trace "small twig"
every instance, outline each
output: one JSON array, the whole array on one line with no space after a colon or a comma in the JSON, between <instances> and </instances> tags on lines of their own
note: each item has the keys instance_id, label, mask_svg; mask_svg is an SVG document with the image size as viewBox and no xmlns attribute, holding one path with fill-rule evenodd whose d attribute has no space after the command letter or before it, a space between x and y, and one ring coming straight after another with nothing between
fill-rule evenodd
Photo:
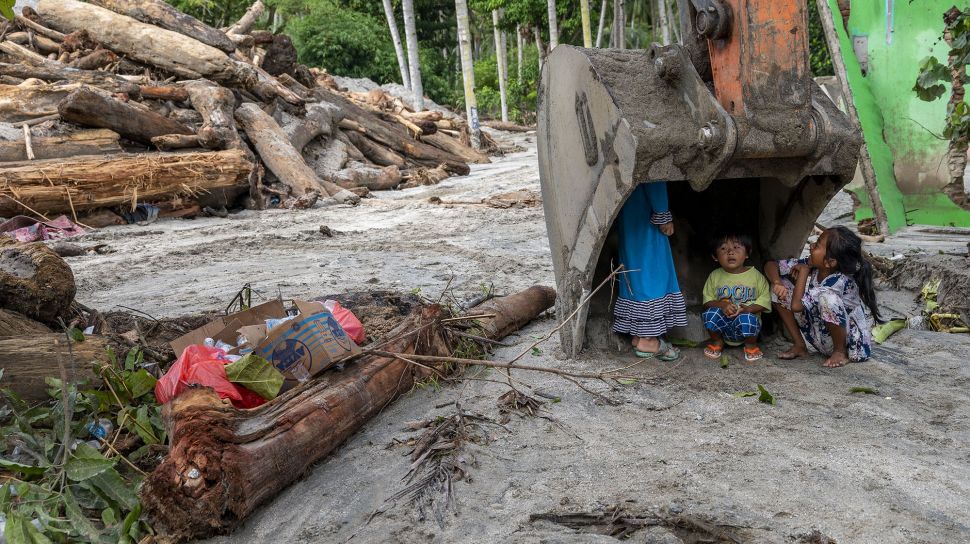
<instances>
[{"instance_id":1,"label":"small twig","mask_svg":"<svg viewBox=\"0 0 970 544\"><path fill-rule=\"evenodd\" d=\"M373 350L371 353L387 357L405 360L409 358L416 361L450 363L468 366L481 366L506 369L510 368L550 373L562 376L587 379L622 378L636 378L636 376L615 374L567 371L548 367L529 365L515 365L511 363L472 359L412 354L402 354L377 350Z\"/></svg>"},{"instance_id":2,"label":"small twig","mask_svg":"<svg viewBox=\"0 0 970 544\"><path fill-rule=\"evenodd\" d=\"M102 438L99 438L100 441L132 468L144 476L149 475L135 465L116 449L106 440Z\"/></svg>"},{"instance_id":3,"label":"small twig","mask_svg":"<svg viewBox=\"0 0 970 544\"><path fill-rule=\"evenodd\" d=\"M26 151L26 156L28 161L35 160L35 155L32 146L31 131L29 126L25 122L22 126L24 136L24 140Z\"/></svg>"},{"instance_id":4,"label":"small twig","mask_svg":"<svg viewBox=\"0 0 970 544\"><path fill-rule=\"evenodd\" d=\"M490 314L483 314L466 316L462 316L450 318L443 319L439 320L439 323L447 323L459 321L464 321L477 319L492 318L496 317L496 314L492 313Z\"/></svg>"},{"instance_id":5,"label":"small twig","mask_svg":"<svg viewBox=\"0 0 970 544\"><path fill-rule=\"evenodd\" d=\"M485 337L477 335L470 334L459 330L451 329L449 332L458 336L470 339L479 342L498 346L503 347L513 347L513 345L502 342Z\"/></svg>"}]
</instances>

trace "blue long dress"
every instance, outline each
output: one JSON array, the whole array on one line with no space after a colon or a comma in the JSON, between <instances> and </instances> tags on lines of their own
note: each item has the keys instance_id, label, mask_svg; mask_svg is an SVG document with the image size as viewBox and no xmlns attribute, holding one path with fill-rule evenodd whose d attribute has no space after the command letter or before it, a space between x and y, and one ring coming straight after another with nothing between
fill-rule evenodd
<instances>
[{"instance_id":1,"label":"blue long dress","mask_svg":"<svg viewBox=\"0 0 970 544\"><path fill-rule=\"evenodd\" d=\"M619 261L628 272L618 276L619 289L614 311L613 331L640 337L659 337L673 327L687 325L686 305L677 280L669 239L660 231L659 226L673 221L669 210L666 181L639 184L621 210L617 220L619 239Z\"/></svg>"}]
</instances>

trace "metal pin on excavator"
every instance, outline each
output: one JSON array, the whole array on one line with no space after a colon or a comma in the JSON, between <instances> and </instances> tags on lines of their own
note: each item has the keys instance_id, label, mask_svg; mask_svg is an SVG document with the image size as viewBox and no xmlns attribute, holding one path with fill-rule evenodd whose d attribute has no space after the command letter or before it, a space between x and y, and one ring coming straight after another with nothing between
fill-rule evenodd
<instances>
[{"instance_id":1,"label":"metal pin on excavator","mask_svg":"<svg viewBox=\"0 0 970 544\"><path fill-rule=\"evenodd\" d=\"M706 245L713 230L728 227L751 234L755 243L753 263L799 253L825 205L853 176L862 139L857 129L812 80L808 65L808 24L806 0L678 0L684 43L641 50L589 49L560 45L550 54L542 73L538 109L538 153L545 215L558 289L557 316L568 322L560 334L565 354L576 357L588 340L599 347L620 346L609 330L614 292L605 287L583 304L616 263L616 241L612 226L623 204L638 184L666 180L677 231L671 242L682 291L690 307L699 308L702 285L713 264Z\"/></svg>"}]
</instances>

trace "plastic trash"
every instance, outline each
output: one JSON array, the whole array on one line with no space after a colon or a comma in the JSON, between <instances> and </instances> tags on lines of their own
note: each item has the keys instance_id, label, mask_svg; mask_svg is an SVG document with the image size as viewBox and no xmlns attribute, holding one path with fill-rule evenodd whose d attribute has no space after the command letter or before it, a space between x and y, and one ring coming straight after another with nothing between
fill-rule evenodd
<instances>
[{"instance_id":1,"label":"plastic trash","mask_svg":"<svg viewBox=\"0 0 970 544\"><path fill-rule=\"evenodd\" d=\"M111 421L105 418L101 418L96 421L88 423L85 428L88 433L93 437L100 440L105 440L113 430L113 425Z\"/></svg>"},{"instance_id":2,"label":"plastic trash","mask_svg":"<svg viewBox=\"0 0 970 544\"><path fill-rule=\"evenodd\" d=\"M345 308L337 301L329 299L323 302L323 306L332 314L339 324L353 341L359 345L364 342L366 335L365 330L363 325L353 312Z\"/></svg>"},{"instance_id":3,"label":"plastic trash","mask_svg":"<svg viewBox=\"0 0 970 544\"><path fill-rule=\"evenodd\" d=\"M160 404L166 403L181 393L191 385L199 385L212 388L220 397L229 399L236 408L252 408L265 403L264 399L254 392L230 382L224 366L232 361L223 350L211 346L201 345L187 346L179 358L157 382L155 388L155 395Z\"/></svg>"}]
</instances>

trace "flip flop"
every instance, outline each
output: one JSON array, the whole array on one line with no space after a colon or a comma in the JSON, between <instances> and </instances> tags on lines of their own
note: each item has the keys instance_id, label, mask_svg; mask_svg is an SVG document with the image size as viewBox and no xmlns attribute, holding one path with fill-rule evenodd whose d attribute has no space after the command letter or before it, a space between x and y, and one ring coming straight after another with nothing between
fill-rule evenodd
<instances>
[{"instance_id":1,"label":"flip flop","mask_svg":"<svg viewBox=\"0 0 970 544\"><path fill-rule=\"evenodd\" d=\"M706 346L704 350L704 355L708 358L714 360L719 360L721 356L724 347L723 344L721 345L711 343Z\"/></svg>"},{"instance_id":2,"label":"flip flop","mask_svg":"<svg viewBox=\"0 0 970 544\"><path fill-rule=\"evenodd\" d=\"M749 362L753 362L762 359L764 355L761 349L757 345L752 347L744 347L744 354L745 360Z\"/></svg>"},{"instance_id":3,"label":"flip flop","mask_svg":"<svg viewBox=\"0 0 970 544\"><path fill-rule=\"evenodd\" d=\"M680 350L661 338L657 352L643 352L635 349L634 352L637 357L645 359L649 359L655 357L662 361L668 362L676 360L680 357Z\"/></svg>"}]
</instances>

